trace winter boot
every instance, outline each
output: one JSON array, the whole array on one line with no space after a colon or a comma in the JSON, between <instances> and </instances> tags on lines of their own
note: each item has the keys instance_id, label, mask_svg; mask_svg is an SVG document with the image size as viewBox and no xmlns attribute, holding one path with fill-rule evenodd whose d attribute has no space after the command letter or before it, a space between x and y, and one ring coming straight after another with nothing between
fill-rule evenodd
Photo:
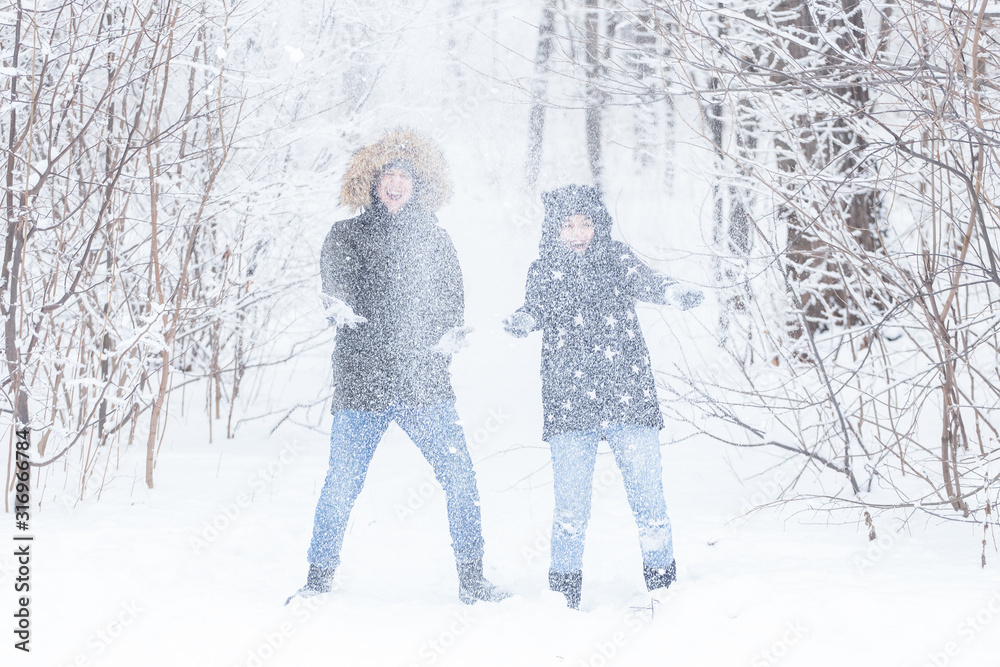
<instances>
[{"instance_id":1,"label":"winter boot","mask_svg":"<svg viewBox=\"0 0 1000 667\"><path fill-rule=\"evenodd\" d=\"M549 573L549 584L550 590L561 593L566 597L568 607L574 609L579 609L579 604L581 599L582 579L582 571L578 571L570 573L560 573L550 570Z\"/></svg>"},{"instance_id":2,"label":"winter boot","mask_svg":"<svg viewBox=\"0 0 1000 667\"><path fill-rule=\"evenodd\" d=\"M458 562L457 567L459 579L459 597L461 602L472 605L479 600L491 602L497 602L510 596L510 594L500 589L483 577L482 559L474 561L464 562Z\"/></svg>"},{"instance_id":3,"label":"winter boot","mask_svg":"<svg viewBox=\"0 0 1000 667\"><path fill-rule=\"evenodd\" d=\"M653 591L657 589L664 589L669 587L676 579L676 561L672 561L668 567L664 568L654 568L644 565L644 576L648 591Z\"/></svg>"},{"instance_id":4,"label":"winter boot","mask_svg":"<svg viewBox=\"0 0 1000 667\"><path fill-rule=\"evenodd\" d=\"M332 583L335 572L335 568L322 568L316 565L310 564L306 584L295 593L287 599L285 605L287 606L294 597L310 597L329 592L332 590Z\"/></svg>"}]
</instances>

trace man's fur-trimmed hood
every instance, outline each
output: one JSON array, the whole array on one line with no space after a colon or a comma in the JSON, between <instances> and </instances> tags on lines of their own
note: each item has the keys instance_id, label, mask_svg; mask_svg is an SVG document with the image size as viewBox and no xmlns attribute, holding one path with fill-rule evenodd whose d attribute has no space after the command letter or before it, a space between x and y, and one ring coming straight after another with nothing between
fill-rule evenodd
<instances>
[{"instance_id":1,"label":"man's fur-trimmed hood","mask_svg":"<svg viewBox=\"0 0 1000 667\"><path fill-rule=\"evenodd\" d=\"M410 129L400 128L385 132L377 141L367 144L353 154L343 178L340 200L341 205L354 210L371 207L373 186L378 175L386 165L396 160L407 160L414 168L414 198L421 207L432 212L436 211L451 198L451 186L447 164L439 148L428 140Z\"/></svg>"}]
</instances>

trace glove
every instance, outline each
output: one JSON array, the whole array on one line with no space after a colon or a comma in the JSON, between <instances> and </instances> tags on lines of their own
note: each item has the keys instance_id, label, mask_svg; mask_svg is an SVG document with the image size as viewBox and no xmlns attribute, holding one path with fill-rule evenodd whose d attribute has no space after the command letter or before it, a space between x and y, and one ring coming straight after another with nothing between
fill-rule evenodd
<instances>
[{"instance_id":1,"label":"glove","mask_svg":"<svg viewBox=\"0 0 1000 667\"><path fill-rule=\"evenodd\" d=\"M519 338L525 337L536 328L537 323L534 317L528 313L521 311L517 311L503 320L503 326L505 331L512 336Z\"/></svg>"},{"instance_id":2,"label":"glove","mask_svg":"<svg viewBox=\"0 0 1000 667\"><path fill-rule=\"evenodd\" d=\"M452 356L463 348L468 346L467 336L475 330L471 327L453 327L445 332L438 343L431 349L447 356Z\"/></svg>"},{"instance_id":3,"label":"glove","mask_svg":"<svg viewBox=\"0 0 1000 667\"><path fill-rule=\"evenodd\" d=\"M367 319L354 313L353 309L346 303L342 300L323 294L324 312L325 316L332 326L352 328L360 324L366 323Z\"/></svg>"},{"instance_id":4,"label":"glove","mask_svg":"<svg viewBox=\"0 0 1000 667\"><path fill-rule=\"evenodd\" d=\"M697 307L704 300L704 295L702 291L684 287L677 283L673 283L666 287L666 301L683 311Z\"/></svg>"}]
</instances>

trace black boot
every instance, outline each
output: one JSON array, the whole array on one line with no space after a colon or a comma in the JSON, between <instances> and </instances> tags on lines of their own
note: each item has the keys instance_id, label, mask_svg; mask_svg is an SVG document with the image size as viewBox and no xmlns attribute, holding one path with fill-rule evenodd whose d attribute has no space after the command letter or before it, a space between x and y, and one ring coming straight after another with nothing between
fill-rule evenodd
<instances>
[{"instance_id":1,"label":"black boot","mask_svg":"<svg viewBox=\"0 0 1000 667\"><path fill-rule=\"evenodd\" d=\"M295 593L287 599L285 605L288 605L294 597L310 597L321 594L330 592L332 589L332 583L335 572L335 568L323 568L310 563L306 584Z\"/></svg>"},{"instance_id":2,"label":"black boot","mask_svg":"<svg viewBox=\"0 0 1000 667\"><path fill-rule=\"evenodd\" d=\"M667 568L654 568L644 565L644 576L648 591L653 591L657 589L664 589L669 587L676 579L676 561L673 561Z\"/></svg>"},{"instance_id":3,"label":"black boot","mask_svg":"<svg viewBox=\"0 0 1000 667\"><path fill-rule=\"evenodd\" d=\"M510 594L500 589L487 580L483 575L482 559L474 561L464 562L458 562L457 567L459 579L459 595L460 601L466 604L472 604L480 600L491 602L496 602L508 598Z\"/></svg>"},{"instance_id":4,"label":"black boot","mask_svg":"<svg viewBox=\"0 0 1000 667\"><path fill-rule=\"evenodd\" d=\"M582 581L582 571L578 571L570 573L560 573L550 570L549 573L549 582L550 590L561 593L566 597L568 607L574 609L579 609L579 604L581 599Z\"/></svg>"}]
</instances>

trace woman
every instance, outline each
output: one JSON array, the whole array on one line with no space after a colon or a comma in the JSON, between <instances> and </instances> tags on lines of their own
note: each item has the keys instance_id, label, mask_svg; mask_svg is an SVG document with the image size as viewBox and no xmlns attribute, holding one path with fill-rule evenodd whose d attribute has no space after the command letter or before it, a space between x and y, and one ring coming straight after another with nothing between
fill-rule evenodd
<instances>
[{"instance_id":1,"label":"woman","mask_svg":"<svg viewBox=\"0 0 1000 667\"><path fill-rule=\"evenodd\" d=\"M634 309L634 302L672 303L685 310L701 303L701 292L680 287L675 281L659 275L640 261L626 245L611 239L612 221L596 188L572 185L543 194L545 213L539 257L529 268L524 306L504 321L507 332L520 338L539 328L543 331L541 368L544 417L543 438L550 443L554 480L555 506L551 545L550 589L565 594L569 606L577 609L581 598L584 537L591 510L591 489L598 444L602 439L608 441L623 476L626 493L638 526L648 590L668 587L676 578L671 529L664 498L658 432L663 427L648 352Z\"/></svg>"}]
</instances>

